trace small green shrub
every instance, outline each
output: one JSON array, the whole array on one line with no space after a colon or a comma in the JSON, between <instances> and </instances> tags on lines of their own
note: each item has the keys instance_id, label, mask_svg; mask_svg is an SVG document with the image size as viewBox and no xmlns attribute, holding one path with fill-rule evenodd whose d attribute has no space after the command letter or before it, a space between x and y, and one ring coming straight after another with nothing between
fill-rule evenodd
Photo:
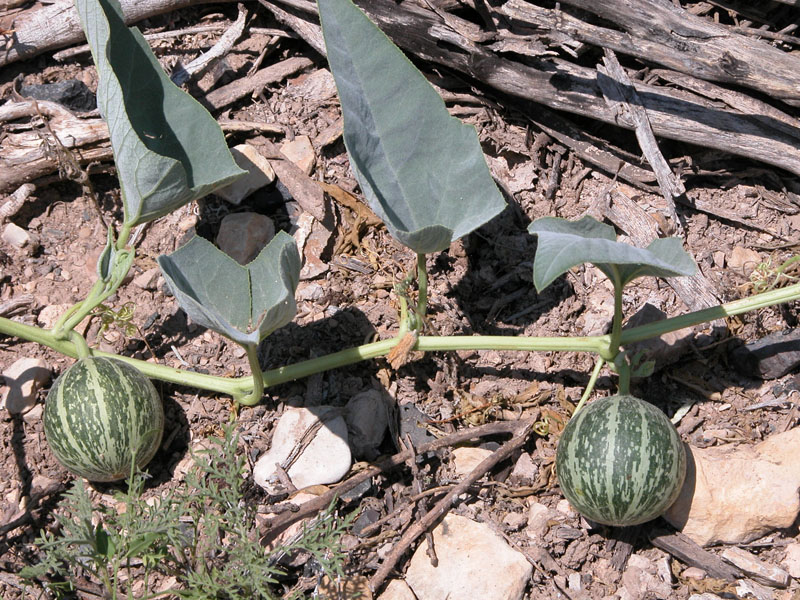
<instances>
[{"instance_id":1,"label":"small green shrub","mask_svg":"<svg viewBox=\"0 0 800 600\"><path fill-rule=\"evenodd\" d=\"M279 563L281 557L305 551L330 576L341 575L345 555L338 542L353 519L338 517L331 507L316 518L297 537L268 552L259 541L255 507L243 500L245 458L237 453L238 437L230 424L212 450L201 451L195 457L195 468L186 476L186 484L159 498L148 500L141 496L147 479L142 473L132 474L127 490L114 493L116 509L92 502L81 478L66 494L56 510L56 526L35 541L43 557L38 564L24 569L21 573L33 585L42 585L59 597L67 597L76 590L80 576L99 583L107 598L145 599L168 595L195 600L258 600L284 597L279 581L287 575ZM173 578L174 584L157 591L152 587L166 578Z\"/></svg>"}]
</instances>

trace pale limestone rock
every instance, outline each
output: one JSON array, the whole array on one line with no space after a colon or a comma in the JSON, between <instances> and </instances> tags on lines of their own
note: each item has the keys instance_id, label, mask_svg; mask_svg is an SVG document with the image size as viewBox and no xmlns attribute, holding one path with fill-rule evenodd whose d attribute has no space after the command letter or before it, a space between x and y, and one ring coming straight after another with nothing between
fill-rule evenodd
<instances>
[{"instance_id":1,"label":"pale limestone rock","mask_svg":"<svg viewBox=\"0 0 800 600\"><path fill-rule=\"evenodd\" d=\"M375 459L379 453L378 448L382 442L389 424L388 409L384 396L379 390L371 389L355 394L348 402L344 410L344 418L347 424L350 445L354 455L358 458L369 460Z\"/></svg>"},{"instance_id":2,"label":"pale limestone rock","mask_svg":"<svg viewBox=\"0 0 800 600\"><path fill-rule=\"evenodd\" d=\"M315 432L312 440L286 472L294 486L300 489L313 485L338 482L350 468L352 459L348 441L347 426L338 409L328 406L318 406L311 408L288 408L280 418L273 434L271 448L258 459L253 469L253 476L256 483L272 494L279 492L279 482L277 478L275 464L281 464L287 459L306 433L321 420L323 425Z\"/></svg>"},{"instance_id":3,"label":"pale limestone rock","mask_svg":"<svg viewBox=\"0 0 800 600\"><path fill-rule=\"evenodd\" d=\"M306 175L310 175L315 165L316 158L313 146L308 136L296 136L293 140L285 142L281 147L281 153L287 158L301 169Z\"/></svg>"},{"instance_id":4,"label":"pale limestone rock","mask_svg":"<svg viewBox=\"0 0 800 600\"><path fill-rule=\"evenodd\" d=\"M153 291L157 289L160 275L160 269L155 267L148 269L133 278L132 284L140 289Z\"/></svg>"},{"instance_id":5,"label":"pale limestone rock","mask_svg":"<svg viewBox=\"0 0 800 600\"><path fill-rule=\"evenodd\" d=\"M528 524L526 530L528 537L534 540L542 538L547 532L550 527L551 522L555 522L563 518L563 515L541 503L535 501L530 503L528 514Z\"/></svg>"},{"instance_id":6,"label":"pale limestone rock","mask_svg":"<svg viewBox=\"0 0 800 600\"><path fill-rule=\"evenodd\" d=\"M687 475L679 497L664 516L675 527L701 545L720 543L735 544L750 542L774 530L790 527L800 514L800 453L800 427L775 435L756 445L728 445L699 449L687 445Z\"/></svg>"},{"instance_id":7,"label":"pale limestone rock","mask_svg":"<svg viewBox=\"0 0 800 600\"><path fill-rule=\"evenodd\" d=\"M796 542L792 542L786 546L784 559L782 563L792 578L800 579L800 543Z\"/></svg>"},{"instance_id":8,"label":"pale limestone rock","mask_svg":"<svg viewBox=\"0 0 800 600\"><path fill-rule=\"evenodd\" d=\"M765 563L751 553L738 547L730 547L723 550L721 557L748 574L753 580L760 583L771 587L786 588L790 582L790 574L779 567Z\"/></svg>"},{"instance_id":9,"label":"pale limestone rock","mask_svg":"<svg viewBox=\"0 0 800 600\"><path fill-rule=\"evenodd\" d=\"M410 562L406 575L406 581L419 600L475 600L521 600L533 568L522 554L514 550L486 524L478 523L464 517L448 514L433 531L434 544L439 566L433 567L424 541L419 545Z\"/></svg>"},{"instance_id":10,"label":"pale limestone rock","mask_svg":"<svg viewBox=\"0 0 800 600\"><path fill-rule=\"evenodd\" d=\"M681 574L682 577L688 579L701 580L707 578L707 573L702 569L698 567L687 567Z\"/></svg>"},{"instance_id":11,"label":"pale limestone rock","mask_svg":"<svg viewBox=\"0 0 800 600\"><path fill-rule=\"evenodd\" d=\"M37 323L41 326L47 329L51 329L65 311L71 307L71 304L59 304L57 305L49 305L44 307L37 316Z\"/></svg>"},{"instance_id":12,"label":"pale limestone rock","mask_svg":"<svg viewBox=\"0 0 800 600\"><path fill-rule=\"evenodd\" d=\"M17 359L11 366L4 370L2 374L5 384L2 389L2 395L0 395L0 406L12 414L21 414L27 412L35 405L39 389L48 382L51 376L51 372L47 364L42 358L26 358Z\"/></svg>"},{"instance_id":13,"label":"pale limestone rock","mask_svg":"<svg viewBox=\"0 0 800 600\"><path fill-rule=\"evenodd\" d=\"M758 252L740 246L736 246L727 258L727 266L740 271L747 277L762 260Z\"/></svg>"},{"instance_id":14,"label":"pale limestone rock","mask_svg":"<svg viewBox=\"0 0 800 600\"><path fill-rule=\"evenodd\" d=\"M231 213L222 219L216 241L217 245L227 254L243 265L251 262L275 235L275 228L271 219L267 216L251 212Z\"/></svg>"},{"instance_id":15,"label":"pale limestone rock","mask_svg":"<svg viewBox=\"0 0 800 600\"><path fill-rule=\"evenodd\" d=\"M508 512L503 519L503 523L510 529L514 531L520 530L522 527L527 525L528 520L528 516L524 513L512 512Z\"/></svg>"},{"instance_id":16,"label":"pale limestone rock","mask_svg":"<svg viewBox=\"0 0 800 600\"><path fill-rule=\"evenodd\" d=\"M672 593L671 582L665 580L658 575L655 563L647 558L633 553L629 559L622 577L622 588L617 592L621 598L628 598L632 600L643 600L650 597L663 598L671 597Z\"/></svg>"},{"instance_id":17,"label":"pale limestone rock","mask_svg":"<svg viewBox=\"0 0 800 600\"><path fill-rule=\"evenodd\" d=\"M572 517L576 516L576 513L571 505L568 500L564 499L560 499L556 506L556 510L564 515L568 517Z\"/></svg>"},{"instance_id":18,"label":"pale limestone rock","mask_svg":"<svg viewBox=\"0 0 800 600\"><path fill-rule=\"evenodd\" d=\"M216 190L214 193L229 202L236 205L240 204L242 200L257 190L268 185L274 181L276 176L268 160L261 155L255 147L245 143L236 146L230 149L233 157L238 166L248 173L226 187Z\"/></svg>"},{"instance_id":19,"label":"pale limestone rock","mask_svg":"<svg viewBox=\"0 0 800 600\"><path fill-rule=\"evenodd\" d=\"M384 591L378 598L378 600L417 600L417 598L406 582L402 580L391 580Z\"/></svg>"},{"instance_id":20,"label":"pale limestone rock","mask_svg":"<svg viewBox=\"0 0 800 600\"><path fill-rule=\"evenodd\" d=\"M509 481L512 485L529 486L535 482L538 475L538 467L533 461L529 453L523 452L517 460L513 469L509 476Z\"/></svg>"},{"instance_id":21,"label":"pale limestone rock","mask_svg":"<svg viewBox=\"0 0 800 600\"><path fill-rule=\"evenodd\" d=\"M306 102L313 103L323 102L332 98L337 94L335 81L330 71L326 69L319 69L308 76L296 85L288 85L287 92L295 98L303 98Z\"/></svg>"},{"instance_id":22,"label":"pale limestone rock","mask_svg":"<svg viewBox=\"0 0 800 600\"><path fill-rule=\"evenodd\" d=\"M484 448L466 447L461 447L453 450L452 453L455 473L458 478L462 478L470 474L479 463L492 454L492 451Z\"/></svg>"}]
</instances>

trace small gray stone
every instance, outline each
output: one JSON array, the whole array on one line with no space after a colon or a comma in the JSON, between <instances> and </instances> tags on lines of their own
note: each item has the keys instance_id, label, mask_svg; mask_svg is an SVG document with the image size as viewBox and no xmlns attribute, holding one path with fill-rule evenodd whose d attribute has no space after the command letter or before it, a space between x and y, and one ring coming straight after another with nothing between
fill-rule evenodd
<instances>
[{"instance_id":1,"label":"small gray stone","mask_svg":"<svg viewBox=\"0 0 800 600\"><path fill-rule=\"evenodd\" d=\"M25 358L17 360L2 373L5 383L0 400L0 405L11 414L22 414L29 410L35 405L39 389L49 381L51 374L46 362L42 359Z\"/></svg>"},{"instance_id":2,"label":"small gray stone","mask_svg":"<svg viewBox=\"0 0 800 600\"><path fill-rule=\"evenodd\" d=\"M458 515L448 514L432 532L439 565L433 566L427 552L427 543L420 544L410 561L405 580L419 600L475 600L521 600L532 571L532 566L523 555L510 547L501 536L494 532L489 526Z\"/></svg>"},{"instance_id":3,"label":"small gray stone","mask_svg":"<svg viewBox=\"0 0 800 600\"><path fill-rule=\"evenodd\" d=\"M378 456L378 449L383 441L388 425L388 408L383 394L379 390L369 389L353 396L347 404L344 411L344 418L347 424L351 449L356 457L368 460L372 460Z\"/></svg>"},{"instance_id":4,"label":"small gray stone","mask_svg":"<svg viewBox=\"0 0 800 600\"><path fill-rule=\"evenodd\" d=\"M34 98L38 100L55 102L76 111L91 111L97 107L96 97L84 83L76 79L70 79L64 81L42 84L24 85L20 87L20 94L25 97Z\"/></svg>"},{"instance_id":5,"label":"small gray stone","mask_svg":"<svg viewBox=\"0 0 800 600\"><path fill-rule=\"evenodd\" d=\"M253 260L275 235L275 228L271 219L267 216L251 212L242 212L227 215L221 222L216 241L221 250L241 264L245 265Z\"/></svg>"},{"instance_id":6,"label":"small gray stone","mask_svg":"<svg viewBox=\"0 0 800 600\"><path fill-rule=\"evenodd\" d=\"M289 408L281 416L275 429L270 449L258 459L253 469L253 476L256 483L273 495L280 492L279 483L276 473L276 464L283 464L294 450L299 447L304 436L317 424L321 421L322 425L299 456L287 469L287 473L293 485L300 489L313 485L338 482L350 468L352 459L348 441L347 426L338 409L328 406L318 406L311 408Z\"/></svg>"},{"instance_id":7,"label":"small gray stone","mask_svg":"<svg viewBox=\"0 0 800 600\"><path fill-rule=\"evenodd\" d=\"M734 350L731 355L731 360L738 369L748 375L763 379L776 379L790 372L800 364L800 328L794 328L770 334L754 342L749 343Z\"/></svg>"},{"instance_id":8,"label":"small gray stone","mask_svg":"<svg viewBox=\"0 0 800 600\"><path fill-rule=\"evenodd\" d=\"M436 437L420 424L429 420L429 417L419 410L411 403L407 403L399 406L400 418L400 437L404 439L406 435L410 435L411 441L415 448L426 443L434 441Z\"/></svg>"}]
</instances>

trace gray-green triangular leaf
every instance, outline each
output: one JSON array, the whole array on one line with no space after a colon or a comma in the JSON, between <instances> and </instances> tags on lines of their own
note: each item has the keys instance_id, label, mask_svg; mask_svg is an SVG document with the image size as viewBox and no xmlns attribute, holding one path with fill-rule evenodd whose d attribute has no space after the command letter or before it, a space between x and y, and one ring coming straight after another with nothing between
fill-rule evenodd
<instances>
[{"instance_id":1,"label":"gray-green triangular leaf","mask_svg":"<svg viewBox=\"0 0 800 600\"><path fill-rule=\"evenodd\" d=\"M244 173L234 162L218 124L197 101L174 85L166 75L140 32L125 25L118 0L76 0L76 4L99 75L98 103L101 114L108 123L124 204L126 224L136 225L162 216L190 201L201 197L231 182Z\"/></svg>"},{"instance_id":2,"label":"gray-green triangular leaf","mask_svg":"<svg viewBox=\"0 0 800 600\"><path fill-rule=\"evenodd\" d=\"M655 239L646 249L637 248L617 241L614 229L587 216L574 222L559 218L545 217L530 223L529 232L539 237L534 262L534 285L539 292L558 277L574 266L588 262L598 267L617 285L624 285L636 278L644 276L669 277L694 275L697 266L683 248L680 240L676 238Z\"/></svg>"},{"instance_id":3,"label":"gray-green triangular leaf","mask_svg":"<svg viewBox=\"0 0 800 600\"><path fill-rule=\"evenodd\" d=\"M296 313L294 294L299 280L300 259L294 238L280 231L252 262L243 266L203 238L196 236L172 254L159 256L158 262L167 283L180 305L193 321L225 336L242 345L255 345L276 329L290 322Z\"/></svg>"},{"instance_id":4,"label":"gray-green triangular leaf","mask_svg":"<svg viewBox=\"0 0 800 600\"><path fill-rule=\"evenodd\" d=\"M337 85L344 119L344 139L354 172L373 211L380 216L394 237L417 253L429 253L444 250L454 241L486 223L504 209L505 203L489 172L474 128L450 116L440 96L400 50L349 0L317 0L329 63Z\"/></svg>"}]
</instances>

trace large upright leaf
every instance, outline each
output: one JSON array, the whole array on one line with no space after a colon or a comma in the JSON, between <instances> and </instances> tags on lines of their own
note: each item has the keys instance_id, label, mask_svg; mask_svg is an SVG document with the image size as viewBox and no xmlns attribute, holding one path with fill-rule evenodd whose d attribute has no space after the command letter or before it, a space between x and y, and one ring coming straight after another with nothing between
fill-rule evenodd
<instances>
[{"instance_id":1,"label":"large upright leaf","mask_svg":"<svg viewBox=\"0 0 800 600\"><path fill-rule=\"evenodd\" d=\"M694 275L697 266L683 248L680 240L676 238L655 239L646 249L637 248L617 241L613 227L601 223L587 215L575 222L553 217L540 218L529 225L529 232L539 236L534 262L534 285L539 292L562 274L574 266L587 262L595 265L612 280L615 286L623 286L637 277L645 276L668 277Z\"/></svg>"},{"instance_id":2,"label":"large upright leaf","mask_svg":"<svg viewBox=\"0 0 800 600\"><path fill-rule=\"evenodd\" d=\"M506 205L489 172L474 128L450 116L440 96L400 50L349 0L317 0L329 63L337 85L344 119L344 139L354 172L371 207L384 221L393 236L417 253L437 252L447 248L451 242L479 227L501 212Z\"/></svg>"},{"instance_id":3,"label":"large upright leaf","mask_svg":"<svg viewBox=\"0 0 800 600\"><path fill-rule=\"evenodd\" d=\"M294 238L280 231L252 262L243 266L203 238L196 236L172 254L159 256L158 261L167 283L180 305L193 321L219 333L242 345L255 345L275 330L291 321L296 313L294 294L299 280L300 259Z\"/></svg>"},{"instance_id":4,"label":"large upright leaf","mask_svg":"<svg viewBox=\"0 0 800 600\"><path fill-rule=\"evenodd\" d=\"M102 115L108 124L125 208L125 222L134 225L154 219L228 184L244 173L234 162L218 124L198 102L174 85L166 75L140 32L125 25L118 0L75 0L99 75L98 104Z\"/></svg>"}]
</instances>

